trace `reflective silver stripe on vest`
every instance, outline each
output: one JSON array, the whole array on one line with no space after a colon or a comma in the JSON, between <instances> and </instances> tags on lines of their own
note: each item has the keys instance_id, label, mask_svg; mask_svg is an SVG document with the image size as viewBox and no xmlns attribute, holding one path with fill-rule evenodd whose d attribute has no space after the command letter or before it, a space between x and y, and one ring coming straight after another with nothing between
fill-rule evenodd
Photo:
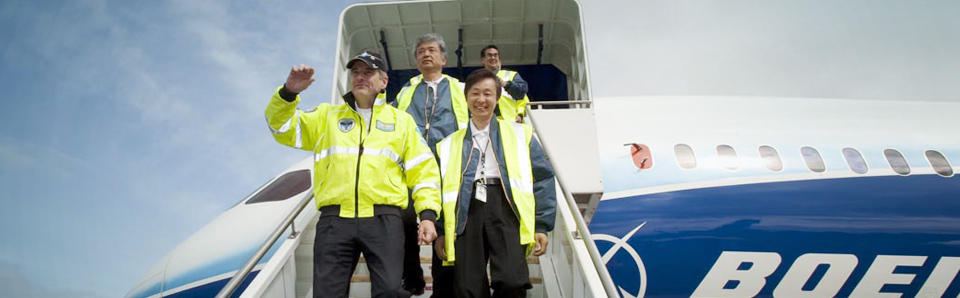
<instances>
[{"instance_id":1,"label":"reflective silver stripe on vest","mask_svg":"<svg viewBox=\"0 0 960 298\"><path fill-rule=\"evenodd\" d=\"M533 181L531 176L532 168L529 153L529 147L526 143L525 136L525 131L522 123L513 123L512 127L514 130L517 141L517 155L519 163L520 177L521 181L515 181L515 179L510 179L511 185L517 185L522 190L529 193L533 192L532 184L529 184L525 181Z\"/></svg>"},{"instance_id":2,"label":"reflective silver stripe on vest","mask_svg":"<svg viewBox=\"0 0 960 298\"><path fill-rule=\"evenodd\" d=\"M453 192L445 193L442 195L442 203L444 204L457 201L456 200L458 195L458 192L456 191Z\"/></svg>"},{"instance_id":3,"label":"reflective silver stripe on vest","mask_svg":"<svg viewBox=\"0 0 960 298\"><path fill-rule=\"evenodd\" d=\"M350 154L355 155L360 153L359 148L355 147L331 147L315 153L315 163L334 154ZM378 149L364 148L364 155L379 155L384 156L390 159L399 166L403 163L399 155L388 149Z\"/></svg>"},{"instance_id":4,"label":"reflective silver stripe on vest","mask_svg":"<svg viewBox=\"0 0 960 298\"><path fill-rule=\"evenodd\" d=\"M297 119L295 126L294 124L295 134L295 141L294 148L300 149L302 146L302 141L301 128L299 122L300 110L296 110L295 113L294 118Z\"/></svg>"},{"instance_id":5,"label":"reflective silver stripe on vest","mask_svg":"<svg viewBox=\"0 0 960 298\"><path fill-rule=\"evenodd\" d=\"M440 164L441 176L441 182L445 176L448 169L447 168L449 164L449 159L453 157L450 156L450 150L452 139L450 138L445 138L440 142L440 146L438 149L438 153L440 157L441 166Z\"/></svg>"},{"instance_id":6,"label":"reflective silver stripe on vest","mask_svg":"<svg viewBox=\"0 0 960 298\"><path fill-rule=\"evenodd\" d=\"M359 154L359 148L353 147L332 147L319 151L315 153L315 163L331 155L336 154Z\"/></svg>"},{"instance_id":7,"label":"reflective silver stripe on vest","mask_svg":"<svg viewBox=\"0 0 960 298\"><path fill-rule=\"evenodd\" d=\"M454 139L449 137L444 139L439 143L438 154L441 158L440 159L441 181L443 181L446 174L447 174L449 163L450 157L451 159L450 153L451 145ZM455 202L458 195L459 189L454 190L454 191L446 193L442 193L442 203L445 204L451 202Z\"/></svg>"},{"instance_id":8,"label":"reflective silver stripe on vest","mask_svg":"<svg viewBox=\"0 0 960 298\"><path fill-rule=\"evenodd\" d=\"M279 129L274 129L269 123L269 118L267 118L268 126L273 134L277 135L285 133L289 131L292 126L295 130L295 141L294 148L302 148L302 138L300 129L299 120L301 111L296 109L294 115L285 122Z\"/></svg>"},{"instance_id":9,"label":"reflective silver stripe on vest","mask_svg":"<svg viewBox=\"0 0 960 298\"><path fill-rule=\"evenodd\" d=\"M512 81L511 75L511 71L505 70L499 70L497 74L497 77L506 82L507 81ZM507 92L506 91L504 86L502 91L501 96L503 96L513 100L514 98Z\"/></svg>"},{"instance_id":10,"label":"reflective silver stripe on vest","mask_svg":"<svg viewBox=\"0 0 960 298\"><path fill-rule=\"evenodd\" d=\"M398 165L402 167L403 162L400 156L396 153L389 149L383 148L379 149L364 148L364 155L379 155L384 156L388 158Z\"/></svg>"},{"instance_id":11,"label":"reflective silver stripe on vest","mask_svg":"<svg viewBox=\"0 0 960 298\"><path fill-rule=\"evenodd\" d=\"M415 185L411 193L414 194L419 190L423 188L430 188L437 189L439 192L439 184L430 182L426 182L428 183L422 183Z\"/></svg>"},{"instance_id":12,"label":"reflective silver stripe on vest","mask_svg":"<svg viewBox=\"0 0 960 298\"><path fill-rule=\"evenodd\" d=\"M521 190L528 193L533 193L533 185L531 184L516 180L517 179L510 179L510 185L513 187L517 187Z\"/></svg>"},{"instance_id":13,"label":"reflective silver stripe on vest","mask_svg":"<svg viewBox=\"0 0 960 298\"><path fill-rule=\"evenodd\" d=\"M403 167L404 171L408 171L417 166L434 158L434 156L431 152L427 152L416 157L411 160L405 162Z\"/></svg>"},{"instance_id":14,"label":"reflective silver stripe on vest","mask_svg":"<svg viewBox=\"0 0 960 298\"><path fill-rule=\"evenodd\" d=\"M286 133L291 127L295 125L294 120L298 120L296 124L299 124L299 120L300 110L295 110L295 111L294 115L285 122L279 129L275 129L271 126L269 124L269 118L267 118L268 124L268 126L274 134L279 134Z\"/></svg>"}]
</instances>

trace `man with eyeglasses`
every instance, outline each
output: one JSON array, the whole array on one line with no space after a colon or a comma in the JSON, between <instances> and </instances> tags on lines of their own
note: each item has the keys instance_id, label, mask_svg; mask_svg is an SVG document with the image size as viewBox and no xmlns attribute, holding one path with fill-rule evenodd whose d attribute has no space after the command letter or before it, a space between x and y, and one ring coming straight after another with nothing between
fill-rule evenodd
<instances>
[{"instance_id":1,"label":"man with eyeglasses","mask_svg":"<svg viewBox=\"0 0 960 298\"><path fill-rule=\"evenodd\" d=\"M525 110L526 106L529 102L529 98L527 97L528 85L517 72L502 69L502 62L499 49L494 45L488 45L481 50L481 57L484 68L496 74L504 91L499 100L497 112L498 118L514 121L522 123L525 116Z\"/></svg>"}]
</instances>

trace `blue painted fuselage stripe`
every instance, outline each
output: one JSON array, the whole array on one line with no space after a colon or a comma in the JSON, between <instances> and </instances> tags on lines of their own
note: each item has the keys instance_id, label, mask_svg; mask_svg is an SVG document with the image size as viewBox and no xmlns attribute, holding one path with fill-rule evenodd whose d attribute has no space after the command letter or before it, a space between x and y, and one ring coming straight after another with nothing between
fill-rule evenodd
<instances>
[{"instance_id":1,"label":"blue painted fuselage stripe","mask_svg":"<svg viewBox=\"0 0 960 298\"><path fill-rule=\"evenodd\" d=\"M918 274L911 285L886 285L882 292L903 293L905 297L915 296L941 256L960 256L960 178L946 178L935 175L904 176L888 176L780 182L704 188L652 194L602 201L590 225L591 232L620 238L642 222L648 223L627 241L639 254L646 267L647 285L646 297L689 296L723 251L775 252L782 256L782 262L759 294L768 298L795 258L805 253L832 253L857 255L859 264L838 295L847 297L877 255L912 255L929 257L922 267L898 268L897 272L912 272ZM630 293L638 292L640 279L635 261L626 253L619 251L607 265L616 283ZM960 290L960 281L954 281L945 295L955 298ZM601 253L611 248L611 243L597 240Z\"/></svg>"},{"instance_id":2,"label":"blue painted fuselage stripe","mask_svg":"<svg viewBox=\"0 0 960 298\"><path fill-rule=\"evenodd\" d=\"M229 278L219 280L211 283L205 284L170 295L162 297L177 298L192 298L215 297L224 286L229 282ZM256 276L258 275L260 271L254 271L243 281L230 297L233 298L239 297Z\"/></svg>"}]
</instances>

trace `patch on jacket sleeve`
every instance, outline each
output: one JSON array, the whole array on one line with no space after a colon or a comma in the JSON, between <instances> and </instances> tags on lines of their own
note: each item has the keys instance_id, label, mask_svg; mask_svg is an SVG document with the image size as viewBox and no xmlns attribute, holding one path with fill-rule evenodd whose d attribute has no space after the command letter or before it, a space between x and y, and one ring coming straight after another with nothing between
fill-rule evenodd
<instances>
[{"instance_id":1,"label":"patch on jacket sleeve","mask_svg":"<svg viewBox=\"0 0 960 298\"><path fill-rule=\"evenodd\" d=\"M395 130L395 124L393 123L386 123L382 122L378 119L376 122L376 128L380 130L386 132L391 132Z\"/></svg>"},{"instance_id":2,"label":"patch on jacket sleeve","mask_svg":"<svg viewBox=\"0 0 960 298\"><path fill-rule=\"evenodd\" d=\"M339 120L338 125L338 126L341 131L345 133L350 131L354 128L355 124L355 123L354 119L350 118L344 118Z\"/></svg>"}]
</instances>

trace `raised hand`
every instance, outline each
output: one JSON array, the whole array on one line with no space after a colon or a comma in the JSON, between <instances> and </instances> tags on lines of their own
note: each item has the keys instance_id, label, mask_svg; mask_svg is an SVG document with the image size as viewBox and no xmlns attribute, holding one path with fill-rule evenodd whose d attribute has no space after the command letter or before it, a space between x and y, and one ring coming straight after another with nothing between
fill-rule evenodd
<instances>
[{"instance_id":1,"label":"raised hand","mask_svg":"<svg viewBox=\"0 0 960 298\"><path fill-rule=\"evenodd\" d=\"M299 66L293 66L284 86L287 90L293 93L300 93L311 85L314 80L312 76L314 73L314 69L304 64L300 64Z\"/></svg>"}]
</instances>

